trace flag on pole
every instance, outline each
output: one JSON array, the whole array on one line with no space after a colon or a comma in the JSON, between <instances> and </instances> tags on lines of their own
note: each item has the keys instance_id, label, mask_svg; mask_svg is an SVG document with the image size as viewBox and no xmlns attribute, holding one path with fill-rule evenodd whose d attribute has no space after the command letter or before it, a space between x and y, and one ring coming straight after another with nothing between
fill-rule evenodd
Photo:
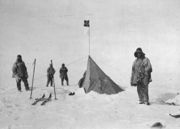
<instances>
[{"instance_id":1,"label":"flag on pole","mask_svg":"<svg viewBox=\"0 0 180 129\"><path fill-rule=\"evenodd\" d=\"M88 20L84 20L84 27L88 27L88 31L89 39L89 56L90 54L90 21Z\"/></svg>"},{"instance_id":2,"label":"flag on pole","mask_svg":"<svg viewBox=\"0 0 180 129\"><path fill-rule=\"evenodd\" d=\"M89 27L91 25L89 23L91 22L88 20L84 20L84 27Z\"/></svg>"}]
</instances>

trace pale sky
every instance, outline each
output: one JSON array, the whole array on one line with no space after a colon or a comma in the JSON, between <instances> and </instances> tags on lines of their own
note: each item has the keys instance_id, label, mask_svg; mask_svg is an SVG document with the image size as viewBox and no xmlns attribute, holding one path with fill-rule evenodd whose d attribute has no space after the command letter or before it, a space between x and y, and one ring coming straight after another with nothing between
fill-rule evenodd
<instances>
[{"instance_id":1,"label":"pale sky","mask_svg":"<svg viewBox=\"0 0 180 129\"><path fill-rule=\"evenodd\" d=\"M83 19L90 19L91 33L91 55L100 67L120 85L128 86L132 63L134 59L133 53L137 47L142 47L147 56L151 61L154 69L153 73L154 85L162 82L167 83L171 82L170 84L177 86L180 73L178 66L180 66L180 1L178 0L94 0L14 0L0 0L0 57L1 63L0 68L2 69L0 83L2 86L4 78L11 79L11 70L12 64L15 60L18 53L22 54L25 61L29 63L33 61L34 58L37 58L38 64L37 74L45 73L50 59L54 60L57 69L57 73L62 62L68 63L88 55L88 41L87 28L83 28ZM73 83L76 82L83 72L87 63L85 58L85 60L70 66L71 71L70 76ZM29 64L29 70L32 71L30 66Z\"/></svg>"}]
</instances>

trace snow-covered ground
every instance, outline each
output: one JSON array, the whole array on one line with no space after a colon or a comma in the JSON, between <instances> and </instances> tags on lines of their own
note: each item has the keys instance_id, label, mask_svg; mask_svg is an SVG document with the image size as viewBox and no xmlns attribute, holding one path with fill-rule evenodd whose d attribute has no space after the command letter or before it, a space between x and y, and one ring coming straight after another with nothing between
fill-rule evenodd
<instances>
[{"instance_id":1,"label":"snow-covered ground","mask_svg":"<svg viewBox=\"0 0 180 129\"><path fill-rule=\"evenodd\" d=\"M136 91L135 88L129 88L125 91L115 95L100 95L94 92L90 92L89 94L85 94L83 90L78 88L74 86L66 87L61 87L57 86L57 100L54 100L54 96L52 96L52 100L44 106L40 106L41 102L37 103L35 106L31 105L34 102L34 98L40 97L44 92L48 97L49 93L53 93L53 87L38 89L36 87L33 93L33 99L29 99L30 92L24 92L26 91L20 93L15 89L8 90L3 92L1 90L0 101L0 125L1 129L93 129L91 128L98 129L117 129L121 128L126 129L150 129L151 125L157 122L161 122L167 129L179 129L180 125L180 120L169 116L169 113L173 114L180 113L180 110L178 106L174 106L166 105L162 101L169 98L165 98L162 96L155 96L155 94L151 94L151 104L150 106L138 104ZM75 91L76 94L73 97L68 95L70 91ZM169 97L174 97L172 93ZM169 95L165 95L166 97Z\"/></svg>"},{"instance_id":2,"label":"snow-covered ground","mask_svg":"<svg viewBox=\"0 0 180 129\"><path fill-rule=\"evenodd\" d=\"M180 42L180 0L113 0L109 1L105 0L32 0L0 0L0 84L0 129L99 129L148 129L156 122L160 122L168 129L180 129L180 119L175 119L168 114L180 114L180 107L171 105L165 104L166 100L178 101L178 96L176 96L180 91L179 79L180 75ZM116 95L100 95L93 92L85 94L83 90L77 87L77 82L82 76L87 65L88 45L88 37L87 28L82 27L84 19L90 19L91 33L91 56L102 69L106 73L118 84L126 90ZM134 59L133 53L137 47L141 47L151 61L153 68L152 78L153 80L149 87L150 100L151 106L142 105L138 104L138 99L135 87L130 87L130 79L132 63ZM16 84L11 72L12 66L16 58L17 54L21 54L27 66L29 75L29 83L31 87L33 64L33 59L37 58L34 86L33 99L29 100L30 92L23 91L19 93L16 88ZM52 58L56 70L55 79L57 90L57 100L53 100L42 107L39 102L35 107L31 105L36 97L40 97L45 92L47 97L49 93L53 93L53 87L46 88L46 71ZM62 63L66 64L69 70L70 87L61 87L59 76L59 69ZM67 94L72 90L76 93L73 97Z\"/></svg>"}]
</instances>

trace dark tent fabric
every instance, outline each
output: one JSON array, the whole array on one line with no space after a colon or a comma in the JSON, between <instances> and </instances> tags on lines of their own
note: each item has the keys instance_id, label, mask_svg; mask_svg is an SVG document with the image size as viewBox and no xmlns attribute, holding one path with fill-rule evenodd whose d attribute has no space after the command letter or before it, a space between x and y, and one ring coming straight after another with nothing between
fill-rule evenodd
<instances>
[{"instance_id":1,"label":"dark tent fabric","mask_svg":"<svg viewBox=\"0 0 180 129\"><path fill-rule=\"evenodd\" d=\"M84 89L85 93L89 93L90 91L94 91L99 93L102 94L115 94L120 92L124 90L118 86L115 82L113 82L111 78L107 76L93 60L89 55L88 61L86 73L83 81L82 86Z\"/></svg>"}]
</instances>

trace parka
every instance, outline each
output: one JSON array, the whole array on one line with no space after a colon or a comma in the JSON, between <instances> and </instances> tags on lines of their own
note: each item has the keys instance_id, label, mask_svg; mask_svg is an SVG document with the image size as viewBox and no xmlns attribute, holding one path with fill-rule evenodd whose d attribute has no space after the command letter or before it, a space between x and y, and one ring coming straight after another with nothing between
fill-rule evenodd
<instances>
[{"instance_id":1,"label":"parka","mask_svg":"<svg viewBox=\"0 0 180 129\"><path fill-rule=\"evenodd\" d=\"M151 79L152 66L149 59L146 57L142 58L144 59L136 59L133 63L132 69L131 80L131 85L134 86L138 86L136 85L140 82L144 84L144 85L148 85L152 80Z\"/></svg>"}]
</instances>

